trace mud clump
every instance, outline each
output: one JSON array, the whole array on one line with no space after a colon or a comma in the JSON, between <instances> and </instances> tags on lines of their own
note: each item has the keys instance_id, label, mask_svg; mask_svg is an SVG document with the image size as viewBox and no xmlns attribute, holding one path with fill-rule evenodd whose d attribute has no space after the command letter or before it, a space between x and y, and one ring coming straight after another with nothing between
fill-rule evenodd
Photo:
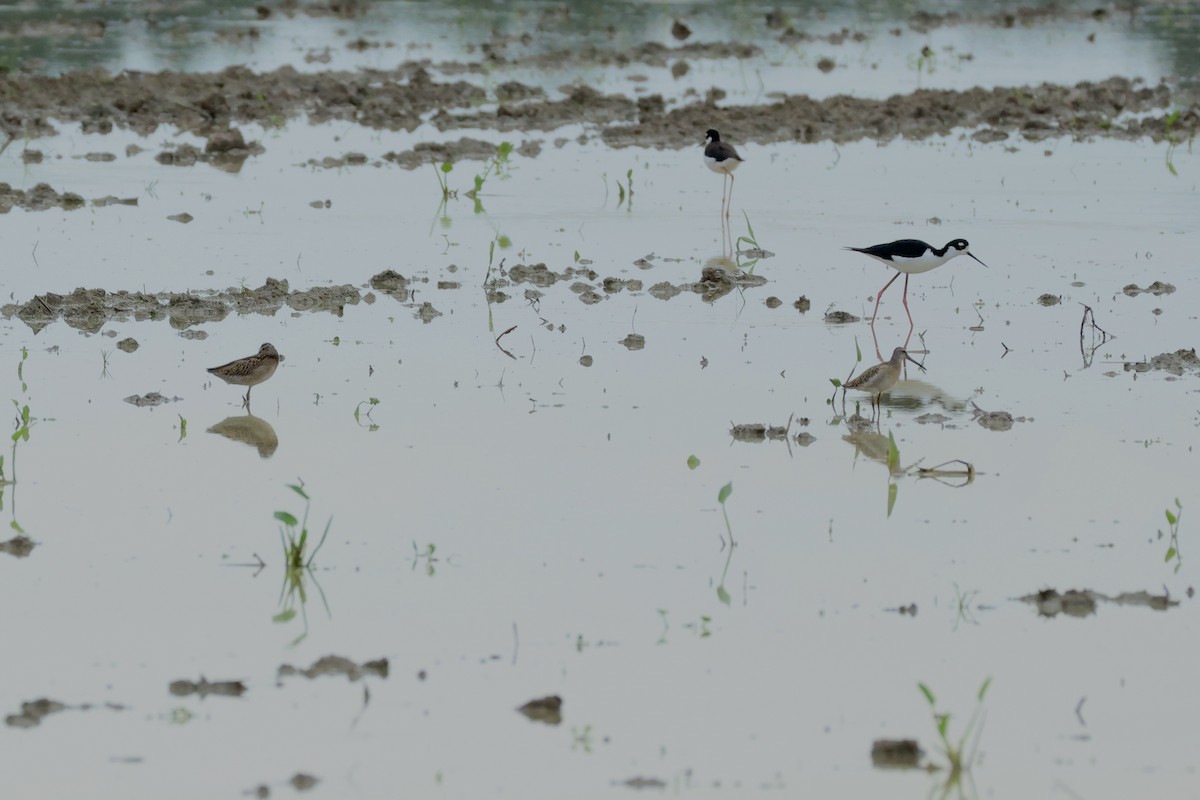
<instances>
[{"instance_id":1,"label":"mud clump","mask_svg":"<svg viewBox=\"0 0 1200 800\"><path fill-rule=\"evenodd\" d=\"M859 322L860 318L846 311L834 310L826 313L823 318L823 321L828 324L846 324Z\"/></svg>"},{"instance_id":2,"label":"mud clump","mask_svg":"<svg viewBox=\"0 0 1200 800\"><path fill-rule=\"evenodd\" d=\"M133 395L123 398L125 402L138 407L155 407L172 402L180 401L183 398L177 397L173 397L169 398L158 392L150 392L145 395Z\"/></svg>"},{"instance_id":3,"label":"mud clump","mask_svg":"<svg viewBox=\"0 0 1200 800\"><path fill-rule=\"evenodd\" d=\"M918 768L924 754L917 741L913 739L901 739L897 740L882 739L874 741L872 745L871 758L873 766L878 768L905 769Z\"/></svg>"},{"instance_id":4,"label":"mud clump","mask_svg":"<svg viewBox=\"0 0 1200 800\"><path fill-rule=\"evenodd\" d=\"M1122 288L1122 292L1127 296L1134 297L1143 293L1148 293L1157 296L1175 293L1176 287L1172 284L1156 280L1145 288L1141 288L1134 284L1130 284Z\"/></svg>"},{"instance_id":5,"label":"mud clump","mask_svg":"<svg viewBox=\"0 0 1200 800\"><path fill-rule=\"evenodd\" d=\"M36 545L32 540L23 535L19 535L5 542L0 542L0 552L18 558L24 558L29 556Z\"/></svg>"},{"instance_id":6,"label":"mud clump","mask_svg":"<svg viewBox=\"0 0 1200 800\"><path fill-rule=\"evenodd\" d=\"M562 721L561 711L563 703L561 697L554 695L532 700L519 707L517 711L533 721L549 725L559 725Z\"/></svg>"},{"instance_id":7,"label":"mud clump","mask_svg":"<svg viewBox=\"0 0 1200 800\"><path fill-rule=\"evenodd\" d=\"M769 440L784 440L788 434L785 426L770 426L760 423L749 423L747 424L734 424L730 430L731 437L736 441L755 443Z\"/></svg>"},{"instance_id":8,"label":"mud clump","mask_svg":"<svg viewBox=\"0 0 1200 800\"><path fill-rule=\"evenodd\" d=\"M645 340L644 336L634 333L630 333L624 339L618 342L631 351L638 351L644 349L645 345Z\"/></svg>"},{"instance_id":9,"label":"mud clump","mask_svg":"<svg viewBox=\"0 0 1200 800\"><path fill-rule=\"evenodd\" d=\"M173 681L169 686L169 692L175 696L183 697L195 694L202 699L210 695L221 696L239 697L247 691L245 685L240 681L224 681L210 682L202 676L198 682L184 679Z\"/></svg>"},{"instance_id":10,"label":"mud clump","mask_svg":"<svg viewBox=\"0 0 1200 800\"><path fill-rule=\"evenodd\" d=\"M5 722L9 727L27 729L39 726L44 718L52 714L68 710L88 711L97 706L87 703L76 706L69 706L57 701L43 698L38 700L22 703L20 712L6 716ZM124 710L123 706L116 704L106 703L98 707L117 711Z\"/></svg>"},{"instance_id":11,"label":"mud clump","mask_svg":"<svg viewBox=\"0 0 1200 800\"><path fill-rule=\"evenodd\" d=\"M362 297L353 286L318 287L290 293L287 281L269 278L259 289L233 288L205 295L165 292L152 294L126 291L108 292L102 289L77 288L69 296L47 292L21 304L6 304L0 308L0 314L7 319L18 317L36 332L61 319L70 326L87 333L96 333L111 320L130 320L141 321L167 319L179 331L198 324L220 321L232 311L242 314L253 313L271 315L287 305L298 311L325 311L341 317L346 305L357 304Z\"/></svg>"},{"instance_id":12,"label":"mud clump","mask_svg":"<svg viewBox=\"0 0 1200 800\"><path fill-rule=\"evenodd\" d=\"M1044 589L1032 594L1020 597L1019 600L1036 606L1039 616L1051 618L1061 614L1078 618L1083 618L1095 614L1099 603L1107 602L1119 605L1143 606L1152 610L1165 610L1178 605L1179 601L1171 599L1168 594L1154 595L1144 591L1122 593L1114 596L1109 596L1090 590L1069 590L1062 592L1052 589Z\"/></svg>"},{"instance_id":13,"label":"mud clump","mask_svg":"<svg viewBox=\"0 0 1200 800\"><path fill-rule=\"evenodd\" d=\"M59 193L47 183L39 183L27 191L15 188L6 183L0 183L0 213L9 213L15 206L30 211L41 211L56 207L68 210L73 210L84 207L86 201L78 194L71 192Z\"/></svg>"},{"instance_id":14,"label":"mud clump","mask_svg":"<svg viewBox=\"0 0 1200 800\"><path fill-rule=\"evenodd\" d=\"M1023 417L1015 417L1007 411L985 411L972 402L973 414L973 419L981 426L989 430L1000 432L1010 430L1016 422L1033 422L1032 418Z\"/></svg>"},{"instance_id":15,"label":"mud clump","mask_svg":"<svg viewBox=\"0 0 1200 800\"><path fill-rule=\"evenodd\" d=\"M365 662L360 665L346 658L338 656L326 656L319 659L306 669L301 669L284 663L278 670L279 677L299 675L312 679L323 675L346 676L352 683L368 676L387 678L389 669L388 659L384 658Z\"/></svg>"},{"instance_id":16,"label":"mud clump","mask_svg":"<svg viewBox=\"0 0 1200 800\"><path fill-rule=\"evenodd\" d=\"M1181 349L1173 353L1162 353L1151 358L1147 361L1133 362L1124 362L1123 369L1127 372L1143 373L1153 370L1161 370L1176 376L1182 376L1185 371L1200 371L1200 360L1197 356L1195 348Z\"/></svg>"},{"instance_id":17,"label":"mud clump","mask_svg":"<svg viewBox=\"0 0 1200 800\"><path fill-rule=\"evenodd\" d=\"M1061 296L1046 293L1037 298L1037 303L1044 307L1048 307L1058 305L1061 303Z\"/></svg>"},{"instance_id":18,"label":"mud clump","mask_svg":"<svg viewBox=\"0 0 1200 800\"><path fill-rule=\"evenodd\" d=\"M399 153L388 152L383 155L383 159L397 164L405 169L412 170L427 164L453 163L465 160L486 161L496 156L498 144L468 137L464 137L455 142L424 142L414 145L413 149Z\"/></svg>"}]
</instances>

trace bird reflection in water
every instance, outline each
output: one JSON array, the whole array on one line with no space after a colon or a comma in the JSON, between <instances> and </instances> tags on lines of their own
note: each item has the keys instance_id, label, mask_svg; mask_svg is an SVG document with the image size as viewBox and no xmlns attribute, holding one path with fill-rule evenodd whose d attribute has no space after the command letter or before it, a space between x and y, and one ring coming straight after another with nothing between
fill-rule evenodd
<instances>
[{"instance_id":1,"label":"bird reflection in water","mask_svg":"<svg viewBox=\"0 0 1200 800\"><path fill-rule=\"evenodd\" d=\"M230 440L247 444L255 448L262 459L270 458L276 451L279 445L279 440L273 427L264 420L248 413L240 416L230 416L208 428L207 432L218 434Z\"/></svg>"}]
</instances>

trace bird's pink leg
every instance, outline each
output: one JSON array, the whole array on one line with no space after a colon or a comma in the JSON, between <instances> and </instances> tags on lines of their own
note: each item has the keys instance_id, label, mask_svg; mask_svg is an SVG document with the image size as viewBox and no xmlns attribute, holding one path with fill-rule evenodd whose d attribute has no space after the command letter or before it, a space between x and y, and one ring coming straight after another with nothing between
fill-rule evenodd
<instances>
[{"instance_id":1,"label":"bird's pink leg","mask_svg":"<svg viewBox=\"0 0 1200 800\"><path fill-rule=\"evenodd\" d=\"M909 308L907 304L907 290L909 278L909 274L906 274L903 295L903 305L911 325L913 322Z\"/></svg>"},{"instance_id":2,"label":"bird's pink leg","mask_svg":"<svg viewBox=\"0 0 1200 800\"><path fill-rule=\"evenodd\" d=\"M732 192L734 187L735 176L731 171L729 174L730 181L729 200L726 206L725 214L726 218L729 218L731 209Z\"/></svg>"},{"instance_id":3,"label":"bird's pink leg","mask_svg":"<svg viewBox=\"0 0 1200 800\"><path fill-rule=\"evenodd\" d=\"M875 309L873 313L872 321L874 321L877 316L878 308L883 294L902 273L898 271L894 277L877 293L877 297ZM881 355L880 360L883 360Z\"/></svg>"}]
</instances>

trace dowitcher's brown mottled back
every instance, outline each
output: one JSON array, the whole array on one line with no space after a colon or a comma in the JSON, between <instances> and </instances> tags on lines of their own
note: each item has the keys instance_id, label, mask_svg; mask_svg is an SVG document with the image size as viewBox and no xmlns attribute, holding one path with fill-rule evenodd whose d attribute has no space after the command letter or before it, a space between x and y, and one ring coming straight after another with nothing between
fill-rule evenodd
<instances>
[{"instance_id":1,"label":"dowitcher's brown mottled back","mask_svg":"<svg viewBox=\"0 0 1200 800\"><path fill-rule=\"evenodd\" d=\"M271 343L263 343L257 354L232 361L226 364L206 370L230 384L249 386L243 402L248 405L252 387L265 381L271 377L284 359Z\"/></svg>"},{"instance_id":2,"label":"dowitcher's brown mottled back","mask_svg":"<svg viewBox=\"0 0 1200 800\"><path fill-rule=\"evenodd\" d=\"M872 395L871 400L873 408L878 405L882 393L892 388L898 380L901 373L901 368L904 360L911 361L924 371L923 366L909 355L903 347L897 347L889 360L872 366L856 377L844 384L844 388L866 392Z\"/></svg>"}]
</instances>

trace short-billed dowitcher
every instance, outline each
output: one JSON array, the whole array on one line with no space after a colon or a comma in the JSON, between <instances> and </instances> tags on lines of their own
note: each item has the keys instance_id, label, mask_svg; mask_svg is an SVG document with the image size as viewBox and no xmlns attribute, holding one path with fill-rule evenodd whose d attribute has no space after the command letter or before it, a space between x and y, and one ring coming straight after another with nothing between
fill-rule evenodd
<instances>
[{"instance_id":1,"label":"short-billed dowitcher","mask_svg":"<svg viewBox=\"0 0 1200 800\"><path fill-rule=\"evenodd\" d=\"M846 247L845 249L865 254L898 271L878 293L872 320L876 317L882 295L901 274L905 274L903 305L911 320L907 302L907 290L909 275L931 271L957 256L967 254L982 265L987 266L970 252L968 242L963 239L953 240L941 248L936 248L923 241L911 239L905 239L864 248Z\"/></svg>"},{"instance_id":2,"label":"short-billed dowitcher","mask_svg":"<svg viewBox=\"0 0 1200 800\"><path fill-rule=\"evenodd\" d=\"M734 178L733 173L743 160L732 145L720 139L720 134L714 129L709 129L706 133L706 144L704 152L704 163L710 170L729 177L729 201L731 202ZM729 217L729 209L726 197L723 178L722 195L722 210L725 217Z\"/></svg>"},{"instance_id":3,"label":"short-billed dowitcher","mask_svg":"<svg viewBox=\"0 0 1200 800\"><path fill-rule=\"evenodd\" d=\"M255 355L238 359L217 367L209 368L207 371L230 384L249 386L244 397L244 404L248 405L252 388L270 378L284 359L271 343L264 343Z\"/></svg>"},{"instance_id":4,"label":"short-billed dowitcher","mask_svg":"<svg viewBox=\"0 0 1200 800\"><path fill-rule=\"evenodd\" d=\"M903 361L907 359L924 371L924 367L909 355L903 347L897 347L889 360L872 366L853 379L844 384L844 389L853 389L871 394L872 408L878 407L882 393L892 388L900 377Z\"/></svg>"}]
</instances>

